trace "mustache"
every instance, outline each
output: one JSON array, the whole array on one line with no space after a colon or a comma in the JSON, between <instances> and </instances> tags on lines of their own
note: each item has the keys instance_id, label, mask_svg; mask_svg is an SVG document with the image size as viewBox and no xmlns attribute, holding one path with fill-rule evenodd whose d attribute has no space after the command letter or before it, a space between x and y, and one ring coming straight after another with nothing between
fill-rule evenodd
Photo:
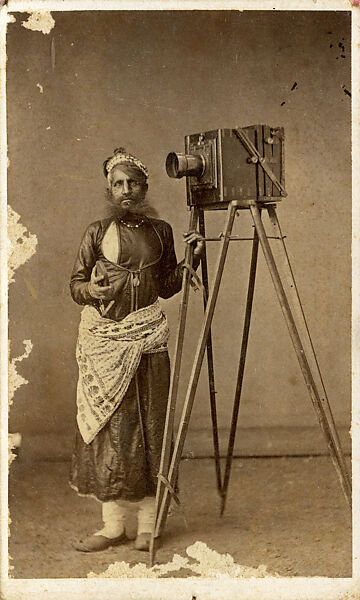
<instances>
[{"instance_id":1,"label":"mustache","mask_svg":"<svg viewBox=\"0 0 360 600\"><path fill-rule=\"evenodd\" d=\"M105 213L106 217L118 218L122 218L130 213L133 215L145 216L151 218L158 218L159 216L158 212L148 199L146 198L127 207L120 206L114 198L111 190L107 188L105 191ZM131 193L123 195L122 200L128 199L132 199Z\"/></svg>"}]
</instances>

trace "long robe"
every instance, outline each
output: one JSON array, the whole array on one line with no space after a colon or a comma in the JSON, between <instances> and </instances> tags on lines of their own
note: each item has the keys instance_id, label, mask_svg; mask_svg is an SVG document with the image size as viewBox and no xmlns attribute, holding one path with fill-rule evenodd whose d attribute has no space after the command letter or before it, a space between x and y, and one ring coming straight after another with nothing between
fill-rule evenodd
<instances>
[{"instance_id":1,"label":"long robe","mask_svg":"<svg viewBox=\"0 0 360 600\"><path fill-rule=\"evenodd\" d=\"M70 484L79 494L93 496L102 501L118 499L137 501L146 496L155 495L166 411L170 374L169 357L167 351L143 355L136 374L131 383L120 406L90 444L84 442L77 428L70 473ZM99 309L99 302L89 294L88 285L92 270L97 260L101 260L106 268L110 282L114 289L114 304L105 316L119 322L130 312L152 304L158 297L169 298L180 290L182 279L182 266L177 264L171 226L162 220L146 218L140 227L131 229L117 220L107 219L90 224L82 240L71 278L70 287L73 299L80 305L90 304ZM143 443L137 401L135 376L137 380L145 438L145 449Z\"/></svg>"}]
</instances>

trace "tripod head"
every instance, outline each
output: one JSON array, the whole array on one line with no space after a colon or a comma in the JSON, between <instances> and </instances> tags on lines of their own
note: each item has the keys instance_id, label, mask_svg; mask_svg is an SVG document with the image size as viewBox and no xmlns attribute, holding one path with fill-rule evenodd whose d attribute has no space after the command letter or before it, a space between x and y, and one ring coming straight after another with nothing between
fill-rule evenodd
<instances>
[{"instance_id":1,"label":"tripod head","mask_svg":"<svg viewBox=\"0 0 360 600\"><path fill-rule=\"evenodd\" d=\"M170 152L166 159L166 170L169 177L180 179L186 177L188 206L200 206L206 210L225 209L230 201L240 201L241 207L247 208L254 200L261 204L277 202L287 195L284 186L284 128L273 128L266 125L254 125L243 128L221 129L185 136L185 153Z\"/></svg>"}]
</instances>

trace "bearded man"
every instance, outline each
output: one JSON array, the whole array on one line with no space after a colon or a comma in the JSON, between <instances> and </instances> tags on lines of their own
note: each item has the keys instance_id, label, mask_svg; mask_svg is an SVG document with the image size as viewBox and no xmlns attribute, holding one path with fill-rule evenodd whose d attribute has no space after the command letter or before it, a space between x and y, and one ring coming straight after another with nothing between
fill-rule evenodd
<instances>
[{"instance_id":1,"label":"bearded man","mask_svg":"<svg viewBox=\"0 0 360 600\"><path fill-rule=\"evenodd\" d=\"M146 199L148 171L142 162L120 147L104 163L104 173L108 182L107 196L110 213L108 217L91 224L84 234L71 276L70 289L74 301L85 306L82 312L76 351L79 373L77 392L77 430L70 475L70 485L82 496L92 496L102 503L103 528L74 544L77 550L87 552L97 551L128 542L124 523L129 510L135 506L138 511L138 525L135 549L148 551L154 520L155 498L168 396L170 369L167 347L168 331L167 322L158 298L169 298L181 290L183 265L177 264L171 226L164 221L154 217L154 211ZM183 235L186 242L194 245L194 267L198 267L203 246L201 236L196 232L190 232Z\"/></svg>"}]
</instances>

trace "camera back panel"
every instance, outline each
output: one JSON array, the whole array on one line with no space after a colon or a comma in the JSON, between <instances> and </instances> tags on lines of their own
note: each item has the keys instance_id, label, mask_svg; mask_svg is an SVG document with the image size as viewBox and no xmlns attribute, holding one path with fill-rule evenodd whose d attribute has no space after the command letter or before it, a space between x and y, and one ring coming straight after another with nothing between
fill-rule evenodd
<instances>
[{"instance_id":1,"label":"camera back panel","mask_svg":"<svg viewBox=\"0 0 360 600\"><path fill-rule=\"evenodd\" d=\"M258 162L254 162L251 155L238 136L235 129L219 129L202 133L193 134L185 137L185 155L190 156L201 155L203 167L201 174L186 176L187 186L187 202L190 207L196 205L212 209L221 209L232 200L243 201L246 208L246 201L256 201L266 203L282 200L280 192ZM263 158L278 180L284 185L284 129L271 127L267 125L260 124L241 128Z\"/></svg>"}]
</instances>

